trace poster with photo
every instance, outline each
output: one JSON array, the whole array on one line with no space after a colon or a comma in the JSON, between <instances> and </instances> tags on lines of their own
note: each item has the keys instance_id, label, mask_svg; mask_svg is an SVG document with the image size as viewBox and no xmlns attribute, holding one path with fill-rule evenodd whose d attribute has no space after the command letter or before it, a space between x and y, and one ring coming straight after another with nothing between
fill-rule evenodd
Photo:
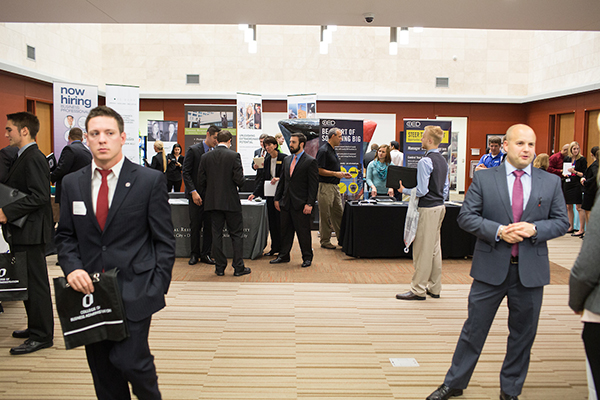
<instances>
[{"instance_id":1,"label":"poster with photo","mask_svg":"<svg viewBox=\"0 0 600 400\"><path fill-rule=\"evenodd\" d=\"M450 143L451 121L434 120L404 119L404 135L402 139L403 143L404 165L408 167L416 168L419 160L425 155L425 151L421 148L421 141L425 127L432 125L435 126L440 126L444 133L443 139L439 146L440 154L446 158L450 163Z\"/></svg>"},{"instance_id":2,"label":"poster with photo","mask_svg":"<svg viewBox=\"0 0 600 400\"><path fill-rule=\"evenodd\" d=\"M288 119L297 119L316 118L316 108L317 94L296 94L287 96L288 112Z\"/></svg>"},{"instance_id":3,"label":"poster with photo","mask_svg":"<svg viewBox=\"0 0 600 400\"><path fill-rule=\"evenodd\" d=\"M248 176L256 175L256 171L252 167L254 151L260 147L259 137L263 133L262 128L262 97L259 95L239 93L237 95L238 132L237 143L237 151L240 153L244 174Z\"/></svg>"},{"instance_id":4,"label":"poster with photo","mask_svg":"<svg viewBox=\"0 0 600 400\"><path fill-rule=\"evenodd\" d=\"M232 133L233 137L231 149L237 151L236 105L201 105L187 104L184 109L186 117L185 128L184 132L185 136L185 152L192 145L202 142L206 136L206 132L211 125L226 129Z\"/></svg>"},{"instance_id":5,"label":"poster with photo","mask_svg":"<svg viewBox=\"0 0 600 400\"><path fill-rule=\"evenodd\" d=\"M177 143L178 121L148 120L147 127L147 132L143 132L142 136L146 136L146 154L144 158L149 162L156 153L154 146L154 143L158 140L162 141L165 155L171 153L174 144Z\"/></svg>"},{"instance_id":6,"label":"poster with photo","mask_svg":"<svg viewBox=\"0 0 600 400\"><path fill-rule=\"evenodd\" d=\"M340 161L341 171L350 173L352 178L341 179L339 186L342 197L342 201L362 199L364 187L363 182L363 120L355 120L320 119L320 125L319 148L329 140L328 135L331 128L339 128L342 132L342 139L341 144L334 149Z\"/></svg>"},{"instance_id":7,"label":"poster with photo","mask_svg":"<svg viewBox=\"0 0 600 400\"><path fill-rule=\"evenodd\" d=\"M59 159L61 151L68 143L68 135L71 128L78 127L85 133L85 121L90 110L98 106L98 93L97 86L82 85L60 82L53 82L53 112L54 146L53 151L57 160Z\"/></svg>"}]
</instances>

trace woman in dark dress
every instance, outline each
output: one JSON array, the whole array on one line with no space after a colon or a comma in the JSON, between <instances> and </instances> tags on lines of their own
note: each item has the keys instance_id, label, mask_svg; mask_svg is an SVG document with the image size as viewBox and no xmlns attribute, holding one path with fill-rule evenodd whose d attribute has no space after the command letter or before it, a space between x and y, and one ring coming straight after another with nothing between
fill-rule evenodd
<instances>
[{"instance_id":1,"label":"woman in dark dress","mask_svg":"<svg viewBox=\"0 0 600 400\"><path fill-rule=\"evenodd\" d=\"M281 245L281 229L280 214L274 206L274 190L280 179L283 169L283 161L286 155L278 151L278 143L276 139L270 135L263 139L263 144L267 152L264 161L264 166L262 173L258 172L254 193L249 196L247 200L252 200L256 197L261 197L266 199L267 205L269 228L271 239L271 250L264 255L269 256L274 256L279 253ZM272 194L265 194L265 185L269 185L272 190Z\"/></svg>"},{"instance_id":2,"label":"woman in dark dress","mask_svg":"<svg viewBox=\"0 0 600 400\"><path fill-rule=\"evenodd\" d=\"M587 169L587 161L585 157L581 156L580 151L580 146L578 142L574 141L569 145L568 156L564 158L564 163L572 163L571 167L566 170L570 173L564 177L563 190L567 208L570 226L568 233L571 232L573 236L583 236L585 227L585 214L581 208L583 190L579 180L584 176ZM572 206L574 203L579 214L580 226L580 230L574 233L574 212Z\"/></svg>"},{"instance_id":3,"label":"woman in dark dress","mask_svg":"<svg viewBox=\"0 0 600 400\"><path fill-rule=\"evenodd\" d=\"M174 191L175 192L181 192L182 176L182 167L184 160L184 156L181 155L182 147L177 143L173 145L172 151L167 157L167 188L168 192Z\"/></svg>"},{"instance_id":4,"label":"woman in dark dress","mask_svg":"<svg viewBox=\"0 0 600 400\"><path fill-rule=\"evenodd\" d=\"M166 157L164 153L164 146L162 141L158 140L154 142L154 149L156 153L152 158L151 162L150 167L151 168L158 170L164 173L166 172L166 165L167 167Z\"/></svg>"},{"instance_id":5,"label":"woman in dark dress","mask_svg":"<svg viewBox=\"0 0 600 400\"><path fill-rule=\"evenodd\" d=\"M598 187L597 181L598 167L599 169L598 158L598 153L599 147L595 145L591 150L591 154L593 162L587 169L584 176L581 179L581 183L584 191L582 205L581 207L584 211L586 220L586 225L589 220L591 210L593 206ZM581 238L583 238L582 234Z\"/></svg>"}]
</instances>

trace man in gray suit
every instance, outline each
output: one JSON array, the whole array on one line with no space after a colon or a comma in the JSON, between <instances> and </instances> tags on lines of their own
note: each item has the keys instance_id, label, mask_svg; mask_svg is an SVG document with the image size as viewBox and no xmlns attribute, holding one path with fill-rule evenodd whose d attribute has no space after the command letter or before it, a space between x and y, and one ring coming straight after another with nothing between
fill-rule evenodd
<instances>
[{"instance_id":1,"label":"man in gray suit","mask_svg":"<svg viewBox=\"0 0 600 400\"><path fill-rule=\"evenodd\" d=\"M226 130L222 130L217 135L217 145L214 150L201 157L198 173L198 187L205 211L210 212L212 223L212 251L215 258L215 273L219 276L223 276L227 263L227 259L223 251L223 229L226 222L232 242L234 276L241 276L251 273L251 269L244 266L243 255L243 222L242 209L238 191L243 185L245 181L240 155L236 152L230 149L233 134Z\"/></svg>"},{"instance_id":2,"label":"man in gray suit","mask_svg":"<svg viewBox=\"0 0 600 400\"><path fill-rule=\"evenodd\" d=\"M468 301L468 318L463 327L453 358L451 366L442 385L426 399L431 400L445 400L451 397L462 395L470 380L496 312L504 297L508 297L509 315L508 319L509 333L507 351L500 374L501 400L516 400L520 394L526 377L530 359L530 351L535 338L543 296L543 286L550 282L547 240L566 234L569 225L559 178L530 166L534 157L536 138L534 131L527 125L518 124L509 127L504 142L504 149L507 154L506 161L499 166L476 172L458 218L459 227L477 236L471 271L473 281Z\"/></svg>"}]
</instances>

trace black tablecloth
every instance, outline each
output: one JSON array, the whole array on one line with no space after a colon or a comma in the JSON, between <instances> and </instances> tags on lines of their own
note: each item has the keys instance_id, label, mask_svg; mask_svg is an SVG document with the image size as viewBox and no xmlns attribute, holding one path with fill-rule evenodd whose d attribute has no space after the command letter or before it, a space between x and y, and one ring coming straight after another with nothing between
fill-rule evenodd
<instances>
[{"instance_id":1,"label":"black tablecloth","mask_svg":"<svg viewBox=\"0 0 600 400\"><path fill-rule=\"evenodd\" d=\"M250 259L255 259L261 256L267 243L268 229L268 224L266 204L264 200L259 202L242 200L243 225L244 229L243 234L243 258ZM187 199L182 196L177 196L178 198L170 198L174 234L176 238L176 257L189 257L191 249L190 236L190 225L188 205ZM223 248L227 257L231 258L233 254L231 241L225 227L224 233Z\"/></svg>"},{"instance_id":2,"label":"black tablecloth","mask_svg":"<svg viewBox=\"0 0 600 400\"><path fill-rule=\"evenodd\" d=\"M387 205L377 204L364 204L360 205L355 202L346 202L342 221L340 242L344 253L352 257L383 258L388 257L393 258L412 257L412 244L408 253L404 252L404 244L403 240L405 219L408 208L408 203L396 203ZM459 228L456 220L461 206L447 204L445 217L442 225L441 234L442 238L441 243L443 258L462 258L473 254L476 238L472 235Z\"/></svg>"}]
</instances>

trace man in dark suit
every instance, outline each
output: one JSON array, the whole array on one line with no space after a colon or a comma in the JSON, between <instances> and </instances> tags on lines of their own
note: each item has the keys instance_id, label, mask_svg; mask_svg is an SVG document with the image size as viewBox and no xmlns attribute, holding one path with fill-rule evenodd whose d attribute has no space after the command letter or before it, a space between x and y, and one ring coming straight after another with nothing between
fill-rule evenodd
<instances>
[{"instance_id":1,"label":"man in dark suit","mask_svg":"<svg viewBox=\"0 0 600 400\"><path fill-rule=\"evenodd\" d=\"M534 157L536 138L534 131L527 125L518 124L509 128L504 140L504 149L507 155L506 161L499 166L478 171L466 195L458 220L459 227L477 236L471 271L474 280L469 295L468 318L464 325L453 357L452 364L442 385L426 399L439 400L461 395L471 377L497 310L504 297L508 298L509 315L508 320L509 334L506 353L500 376L500 400L516 400L521 392L526 377L530 359L530 351L535 338L543 296L543 286L550 282L547 240L566 234L569 225L559 178L531 166Z\"/></svg>"},{"instance_id":2,"label":"man in dark suit","mask_svg":"<svg viewBox=\"0 0 600 400\"><path fill-rule=\"evenodd\" d=\"M276 209L281 212L282 240L281 250L277 258L270 261L271 264L286 263L290 261L290 252L293 244L294 232L297 234L303 260L302 267L310 267L313 258L310 217L317 195L319 184L319 177L317 160L304 152L304 147L306 143L306 137L301 133L292 133L289 147L292 154L284 159L284 167L279 184L276 191L274 202Z\"/></svg>"},{"instance_id":3,"label":"man in dark suit","mask_svg":"<svg viewBox=\"0 0 600 400\"><path fill-rule=\"evenodd\" d=\"M165 295L169 288L175 256L175 246L165 176L158 171L135 164L123 157L122 148L126 140L122 116L104 105L90 111L86 120L87 142L93 155L93 163L64 178L60 221L56 236L59 262L72 289L87 294L95 291L89 274L119 268L118 278L130 336L119 342L105 340L86 346L86 353L98 399L130 399L129 383L138 399L161 399L154 362L148 343L148 335L153 314L165 306Z\"/></svg>"},{"instance_id":4,"label":"man in dark suit","mask_svg":"<svg viewBox=\"0 0 600 400\"><path fill-rule=\"evenodd\" d=\"M215 261L211 258L212 232L210 213L206 213L202 204L202 198L197 190L198 184L198 171L202 155L213 149L217 144L217 134L221 129L211 124L207 131L205 140L190 147L187 151L185 155L182 173L185 186L185 193L189 200L189 208L191 239L191 256L189 261L189 265L195 265L199 260L208 264L214 265ZM201 228L203 237L201 248L200 241L200 236Z\"/></svg>"},{"instance_id":5,"label":"man in dark suit","mask_svg":"<svg viewBox=\"0 0 600 400\"><path fill-rule=\"evenodd\" d=\"M91 153L82 142L83 137L83 133L80 128L74 127L69 132L69 144L63 148L56 168L51 174L51 182L56 183L55 200L56 203L60 204L61 190L61 185L63 177L68 174L76 171L90 164L92 159L92 155Z\"/></svg>"},{"instance_id":6,"label":"man in dark suit","mask_svg":"<svg viewBox=\"0 0 600 400\"><path fill-rule=\"evenodd\" d=\"M251 273L250 268L245 268L243 260L243 224L242 209L238 191L245 181L240 155L236 152L230 149L233 134L226 130L222 130L217 135L218 144L215 149L202 157L198 174L198 189L200 190L205 211L210 212L212 221L213 249L216 264L215 273L219 276L223 276L228 261L223 251L223 229L226 222L228 231L232 241L234 276L241 276Z\"/></svg>"},{"instance_id":7,"label":"man in dark suit","mask_svg":"<svg viewBox=\"0 0 600 400\"><path fill-rule=\"evenodd\" d=\"M54 322L45 253L45 244L51 240L52 226L52 212L50 202L50 171L45 157L36 144L35 139L39 129L39 120L35 115L25 112L7 114L6 135L11 146L18 148L18 156L9 171L5 184L27 194L26 197L0 208L0 222L3 226L3 233L13 253L25 252L27 260L28 288L28 300L24 301L28 320L28 329L13 331L13 337L27 339L24 343L9 350L12 355L27 354L53 345ZM10 223L27 215L26 223L20 228Z\"/></svg>"},{"instance_id":8,"label":"man in dark suit","mask_svg":"<svg viewBox=\"0 0 600 400\"><path fill-rule=\"evenodd\" d=\"M19 148L8 145L0 150L0 182L5 182L6 178L8 177L8 173L12 165L16 158Z\"/></svg>"}]
</instances>

